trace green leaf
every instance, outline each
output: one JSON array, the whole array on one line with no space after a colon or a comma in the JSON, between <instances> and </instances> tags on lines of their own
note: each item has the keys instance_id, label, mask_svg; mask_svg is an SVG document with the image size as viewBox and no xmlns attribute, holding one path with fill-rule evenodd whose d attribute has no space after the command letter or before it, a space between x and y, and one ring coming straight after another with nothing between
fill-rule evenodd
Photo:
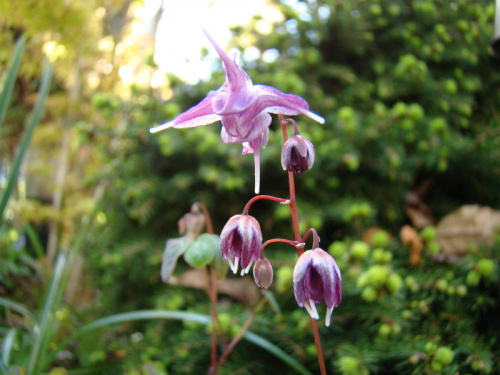
<instances>
[{"instance_id":1,"label":"green leaf","mask_svg":"<svg viewBox=\"0 0 500 375\"><path fill-rule=\"evenodd\" d=\"M43 304L43 308L39 318L37 326L38 329L34 330L34 342L27 370L27 374L33 374L39 362L40 357L45 353L52 335L53 322L55 317L55 311L57 307L57 298L58 292L61 286L61 281L65 268L67 265L67 258L64 253L60 253L56 260L54 269L50 284Z\"/></svg>"},{"instance_id":2,"label":"green leaf","mask_svg":"<svg viewBox=\"0 0 500 375\"><path fill-rule=\"evenodd\" d=\"M75 341L76 338L95 329L107 327L112 324L122 323L136 320L155 319L167 319L191 321L206 325L211 324L212 320L210 316L190 312L182 311L154 310L143 310L118 314L106 317L93 322L79 329L61 343L52 353L56 353L70 343ZM269 352L281 360L298 373L305 375L311 375L311 373L294 358L267 340L260 336L249 331L245 331L243 338ZM50 360L53 354L50 354L47 359Z\"/></svg>"},{"instance_id":3,"label":"green leaf","mask_svg":"<svg viewBox=\"0 0 500 375\"><path fill-rule=\"evenodd\" d=\"M204 266L211 262L214 257L215 247L214 235L205 233L201 235L193 242L189 246L184 254L184 259L187 263L193 267L199 268Z\"/></svg>"},{"instance_id":4,"label":"green leaf","mask_svg":"<svg viewBox=\"0 0 500 375\"><path fill-rule=\"evenodd\" d=\"M5 84L2 91L0 95L0 124L2 124L5 118L7 110L9 104L13 89L18 70L20 65L21 59L25 45L25 39L22 35L18 40L15 47L10 63L7 73Z\"/></svg>"},{"instance_id":5,"label":"green leaf","mask_svg":"<svg viewBox=\"0 0 500 375\"><path fill-rule=\"evenodd\" d=\"M22 367L15 365L13 367L12 365L6 373L5 371L5 374L10 375L26 375L26 369Z\"/></svg>"},{"instance_id":6,"label":"green leaf","mask_svg":"<svg viewBox=\"0 0 500 375\"><path fill-rule=\"evenodd\" d=\"M1 374L7 374L8 369L7 368L3 361L1 359L0 361L0 368Z\"/></svg>"},{"instance_id":7,"label":"green leaf","mask_svg":"<svg viewBox=\"0 0 500 375\"><path fill-rule=\"evenodd\" d=\"M8 332L4 339L2 344L3 348L2 356L1 357L1 361L5 366L9 366L11 352L15 344L16 337L17 333L17 329L15 328L11 328Z\"/></svg>"},{"instance_id":8,"label":"green leaf","mask_svg":"<svg viewBox=\"0 0 500 375\"><path fill-rule=\"evenodd\" d=\"M11 193L16 183L18 173L27 150L30 143L33 132L40 120L46 99L50 88L52 76L52 66L49 60L47 58L45 65L38 94L37 101L31 117L26 128L25 133L18 148L17 148L13 163L11 172L8 179L7 184L1 198L0 205L0 224L3 220L3 214L8 202Z\"/></svg>"},{"instance_id":9,"label":"green leaf","mask_svg":"<svg viewBox=\"0 0 500 375\"><path fill-rule=\"evenodd\" d=\"M30 320L35 321L36 319L35 315L24 305L21 304L4 297L0 297L0 305L11 309L29 318Z\"/></svg>"},{"instance_id":10,"label":"green leaf","mask_svg":"<svg viewBox=\"0 0 500 375\"><path fill-rule=\"evenodd\" d=\"M51 370L48 375L68 375L68 373L66 369L61 367L58 367Z\"/></svg>"},{"instance_id":11,"label":"green leaf","mask_svg":"<svg viewBox=\"0 0 500 375\"><path fill-rule=\"evenodd\" d=\"M243 336L246 340L264 349L275 356L280 359L284 362L291 368L295 369L299 373L305 375L310 375L311 373L303 366L292 357L283 351L278 347L262 337L249 331L246 331Z\"/></svg>"},{"instance_id":12,"label":"green leaf","mask_svg":"<svg viewBox=\"0 0 500 375\"><path fill-rule=\"evenodd\" d=\"M172 275L175 269L177 262L178 258L185 252L189 245L192 241L185 237L179 237L181 238L171 239L167 240L162 260L161 273L162 281L166 282L168 278Z\"/></svg>"}]
</instances>

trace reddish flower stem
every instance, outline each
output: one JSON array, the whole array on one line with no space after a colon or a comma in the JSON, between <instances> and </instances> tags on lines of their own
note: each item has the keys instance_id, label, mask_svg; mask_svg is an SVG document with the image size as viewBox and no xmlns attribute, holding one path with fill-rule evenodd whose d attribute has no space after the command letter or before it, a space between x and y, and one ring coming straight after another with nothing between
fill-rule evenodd
<instances>
[{"instance_id":1,"label":"reddish flower stem","mask_svg":"<svg viewBox=\"0 0 500 375\"><path fill-rule=\"evenodd\" d=\"M301 240L301 242L305 242L311 233L313 234L313 242L312 249L318 248L319 246L320 238L317 233L317 232L314 228L310 228Z\"/></svg>"},{"instance_id":2,"label":"reddish flower stem","mask_svg":"<svg viewBox=\"0 0 500 375\"><path fill-rule=\"evenodd\" d=\"M217 296L216 275L215 270L210 266L211 280L210 284L211 288L211 301L212 307L211 311L212 315L212 321L211 344L211 368L215 368L217 361L217 330L216 323L218 319L217 304Z\"/></svg>"},{"instance_id":3,"label":"reddish flower stem","mask_svg":"<svg viewBox=\"0 0 500 375\"><path fill-rule=\"evenodd\" d=\"M217 326L220 326L221 330L221 336L224 346L227 346L227 341L218 317L217 304L217 279L215 270L210 266L210 277L208 294L211 301L212 328L211 337L211 369L215 369L216 373L217 359ZM211 218L207 208L202 202L194 203L202 212L204 216L207 233L214 234Z\"/></svg>"},{"instance_id":4,"label":"reddish flower stem","mask_svg":"<svg viewBox=\"0 0 500 375\"><path fill-rule=\"evenodd\" d=\"M197 202L196 204L197 208L201 209L202 212L204 216L207 233L212 234L214 234L213 226L212 223L208 210L204 204L200 202Z\"/></svg>"},{"instance_id":5,"label":"reddish flower stem","mask_svg":"<svg viewBox=\"0 0 500 375\"><path fill-rule=\"evenodd\" d=\"M292 220L294 231L295 240L298 242L302 242L302 238L300 232L296 204L294 177L293 172L288 172L289 187L290 193L290 202L289 204L291 212ZM315 344L317 351L318 363L319 363L321 375L327 375L324 359L323 352L320 339L319 332L316 321L312 318L310 318L311 322L311 326L313 333ZM286 127L286 123L290 121L284 119L282 115L278 114L282 129L284 142L286 142L288 138ZM297 253L299 257L303 254L303 248L297 248Z\"/></svg>"},{"instance_id":6,"label":"reddish flower stem","mask_svg":"<svg viewBox=\"0 0 500 375\"><path fill-rule=\"evenodd\" d=\"M321 375L327 375L322 347L320 339L319 332L316 320L312 318L310 318L311 323L311 327L313 332L314 339L317 351L318 362L320 367L320 371Z\"/></svg>"},{"instance_id":7,"label":"reddish flower stem","mask_svg":"<svg viewBox=\"0 0 500 375\"><path fill-rule=\"evenodd\" d=\"M281 203L286 203L289 201L288 200L280 198L267 195L260 195L253 197L246 205L243 212L243 215L247 215L251 205L256 201L263 199L280 202Z\"/></svg>"},{"instance_id":8,"label":"reddish flower stem","mask_svg":"<svg viewBox=\"0 0 500 375\"><path fill-rule=\"evenodd\" d=\"M258 303L245 322L237 334L229 344L217 363L214 368L210 370L209 375L216 374L218 369L225 361L234 348L241 339L253 320L256 314L268 300L264 298Z\"/></svg>"},{"instance_id":9,"label":"reddish flower stem","mask_svg":"<svg viewBox=\"0 0 500 375\"><path fill-rule=\"evenodd\" d=\"M295 247L297 247L301 245L299 242L286 239L278 238L274 238L276 239L271 239L266 241L262 246L261 249L260 257L261 259L265 256L263 256L264 252L264 248L271 243L278 243L276 242L286 243L291 245Z\"/></svg>"}]
</instances>

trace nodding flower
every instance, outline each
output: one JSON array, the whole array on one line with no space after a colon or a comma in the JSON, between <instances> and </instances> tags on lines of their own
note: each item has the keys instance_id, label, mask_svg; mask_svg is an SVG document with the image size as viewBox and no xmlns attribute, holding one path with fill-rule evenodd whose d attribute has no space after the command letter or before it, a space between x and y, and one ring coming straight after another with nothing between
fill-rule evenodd
<instances>
[{"instance_id":1,"label":"nodding flower","mask_svg":"<svg viewBox=\"0 0 500 375\"><path fill-rule=\"evenodd\" d=\"M205 34L223 61L225 70L225 82L219 89L194 106L171 121L149 129L153 133L172 127L177 128L186 128L206 125L220 120L222 124L221 137L223 142L227 144L243 144L243 153L253 153L255 164L255 191L258 195L260 183L260 147L266 147L271 119L270 113L280 114L289 116L303 114L320 123L325 123L323 118L309 111L308 103L299 96L284 93L272 87L263 85L254 85L249 77L245 72L211 37L204 29Z\"/></svg>"},{"instance_id":2,"label":"nodding flower","mask_svg":"<svg viewBox=\"0 0 500 375\"><path fill-rule=\"evenodd\" d=\"M315 158L314 148L311 142L307 139L298 134L297 134L287 140L283 146L282 150L281 159L283 170L287 170L294 173L300 174L309 169L313 166Z\"/></svg>"},{"instance_id":3,"label":"nodding flower","mask_svg":"<svg viewBox=\"0 0 500 375\"><path fill-rule=\"evenodd\" d=\"M228 261L233 272L236 273L238 269L238 264L241 263L241 275L248 273L251 265L259 259L262 242L262 235L260 225L254 217L244 214L232 216L227 223L221 232L220 241L222 257Z\"/></svg>"},{"instance_id":4,"label":"nodding flower","mask_svg":"<svg viewBox=\"0 0 500 375\"><path fill-rule=\"evenodd\" d=\"M332 312L340 303L342 298L341 275L340 271L333 257L323 250L319 248L317 248L304 252L299 258L295 266L293 274L294 292L296 301L300 307L305 307L311 317L315 319L320 319L315 306L319 301L324 300L327 307L325 325L329 326Z\"/></svg>"}]
</instances>

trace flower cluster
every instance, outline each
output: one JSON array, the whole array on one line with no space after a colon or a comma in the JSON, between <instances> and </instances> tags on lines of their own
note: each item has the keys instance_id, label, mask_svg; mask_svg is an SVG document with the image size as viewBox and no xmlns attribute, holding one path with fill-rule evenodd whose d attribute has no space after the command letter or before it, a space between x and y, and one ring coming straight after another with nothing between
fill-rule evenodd
<instances>
[{"instance_id":1,"label":"flower cluster","mask_svg":"<svg viewBox=\"0 0 500 375\"><path fill-rule=\"evenodd\" d=\"M284 144L282 149L281 160L283 169L291 173L301 174L313 166L315 157L314 147L310 141L300 135L296 123L290 119L284 120L282 115L305 115L320 123L324 123L324 119L310 111L308 104L303 98L290 94L286 94L272 87L260 85L254 85L249 77L224 50L219 47L205 30L207 37L218 53L224 64L226 80L220 88L196 105L169 122L151 129L152 133L169 128L184 128L201 126L218 121L222 122L221 138L225 144L243 144L243 154L253 153L255 164L255 191L258 195L260 182L260 147L266 147L271 119L270 113L279 114L284 131ZM318 247L319 239L315 230L311 229L301 242L276 239L270 241L280 241L289 243L300 249L293 275L294 294L298 305L306 309L312 318L320 319L315 305L324 299L327 308L326 323L329 327L332 311L340 304L342 296L340 271L334 259L327 253ZM264 248L267 242L263 245L261 228L257 220L248 214L249 205L256 199L269 199L290 205L290 200L266 196L256 196L248 203L243 214L231 217L221 232L220 241L221 257L227 260L233 273L237 273L239 266L241 275L247 274L254 263L253 275L258 286L269 289L273 279L273 271L271 263L264 255ZM302 253L304 242L311 230L315 236L312 249ZM285 127L286 123L293 123L294 135L287 140Z\"/></svg>"},{"instance_id":2,"label":"flower cluster","mask_svg":"<svg viewBox=\"0 0 500 375\"><path fill-rule=\"evenodd\" d=\"M327 309L325 325L329 327L332 312L340 303L342 298L341 273L335 261L332 256L316 246L320 239L316 239L313 244L314 248L303 253L297 261L293 274L294 294L299 307L304 307L312 318L320 319L315 305L324 299ZM245 213L240 215L233 216L223 228L220 241L222 257L228 261L233 272L237 272L239 263L241 262L241 275L248 273L251 266L255 262L253 274L256 284L260 287L269 288L273 279L273 270L270 261L263 256L262 233L258 221L253 217ZM279 240L283 242L287 242L299 247L305 244L286 240Z\"/></svg>"}]
</instances>

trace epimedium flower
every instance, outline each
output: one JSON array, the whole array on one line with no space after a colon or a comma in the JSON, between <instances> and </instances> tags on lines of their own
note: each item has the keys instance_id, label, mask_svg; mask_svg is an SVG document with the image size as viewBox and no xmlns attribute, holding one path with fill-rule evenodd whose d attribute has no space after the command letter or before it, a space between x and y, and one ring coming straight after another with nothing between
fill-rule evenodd
<instances>
[{"instance_id":1,"label":"epimedium flower","mask_svg":"<svg viewBox=\"0 0 500 375\"><path fill-rule=\"evenodd\" d=\"M220 242L222 257L228 261L234 274L237 272L239 263L241 263L241 275L248 273L251 265L259 259L262 242L262 235L260 226L258 222L254 217L244 214L232 216L221 231Z\"/></svg>"},{"instance_id":2,"label":"epimedium flower","mask_svg":"<svg viewBox=\"0 0 500 375\"><path fill-rule=\"evenodd\" d=\"M172 127L177 128L186 128L206 125L220 120L222 124L221 137L225 144L243 144L243 153L253 153L255 164L255 193L259 193L260 179L260 148L266 146L271 118L270 113L280 114L289 116L303 114L320 123L324 123L324 119L310 111L307 101L298 96L284 93L272 87L263 85L254 85L249 77L245 72L211 37L204 29L203 31L218 53L224 64L226 80L220 88L196 105L169 122L149 129L153 133Z\"/></svg>"},{"instance_id":3,"label":"epimedium flower","mask_svg":"<svg viewBox=\"0 0 500 375\"><path fill-rule=\"evenodd\" d=\"M295 266L293 274L294 292L296 301L300 307L305 307L311 317L315 319L319 319L315 304L324 299L327 309L325 325L329 326L332 312L340 303L342 298L341 275L340 271L335 261L331 255L319 248L305 251L299 258Z\"/></svg>"},{"instance_id":4,"label":"epimedium flower","mask_svg":"<svg viewBox=\"0 0 500 375\"><path fill-rule=\"evenodd\" d=\"M281 159L283 170L287 170L294 173L300 174L309 169L313 166L315 158L314 148L311 142L307 139L298 134L297 134L287 140L283 146L282 150Z\"/></svg>"}]
</instances>

